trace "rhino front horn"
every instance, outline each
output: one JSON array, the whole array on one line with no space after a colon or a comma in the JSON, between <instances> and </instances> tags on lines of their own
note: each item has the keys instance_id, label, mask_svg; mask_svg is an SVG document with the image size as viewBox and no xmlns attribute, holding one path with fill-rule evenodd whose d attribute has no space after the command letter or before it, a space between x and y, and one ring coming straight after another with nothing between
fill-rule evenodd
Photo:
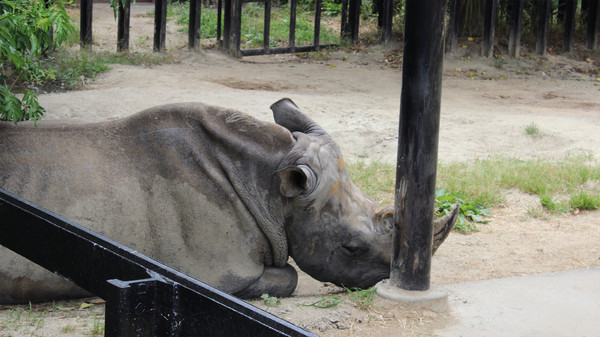
<instances>
[{"instance_id":1,"label":"rhino front horn","mask_svg":"<svg viewBox=\"0 0 600 337\"><path fill-rule=\"evenodd\" d=\"M458 205L456 205L453 210L442 217L437 219L433 223L433 233L432 256L439 247L445 240L454 227L456 221L460 210Z\"/></svg>"}]
</instances>

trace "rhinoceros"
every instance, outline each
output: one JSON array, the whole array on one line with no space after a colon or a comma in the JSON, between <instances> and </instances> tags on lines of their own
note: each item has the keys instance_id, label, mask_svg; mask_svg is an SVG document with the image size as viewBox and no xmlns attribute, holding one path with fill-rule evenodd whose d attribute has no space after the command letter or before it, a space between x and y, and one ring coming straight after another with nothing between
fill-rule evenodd
<instances>
[{"instance_id":1,"label":"rhinoceros","mask_svg":"<svg viewBox=\"0 0 600 337\"><path fill-rule=\"evenodd\" d=\"M297 272L288 262L290 255L299 268L316 279L350 287L366 288L389 276L392 245L393 211L388 208L382 208L354 185L349 176L338 146L326 132L289 99L282 99L271 106L276 124L261 121L237 111L198 103L173 104L155 107L120 120L87 124L49 121L39 121L37 127L27 123L0 123L0 188L16 194L219 289L243 298L255 298L265 293L279 297L291 295L297 286ZM35 265L5 248L0 246L0 303L16 303L88 295L84 290ZM435 221L435 249L441 244L454 224L455 214Z\"/></svg>"}]
</instances>

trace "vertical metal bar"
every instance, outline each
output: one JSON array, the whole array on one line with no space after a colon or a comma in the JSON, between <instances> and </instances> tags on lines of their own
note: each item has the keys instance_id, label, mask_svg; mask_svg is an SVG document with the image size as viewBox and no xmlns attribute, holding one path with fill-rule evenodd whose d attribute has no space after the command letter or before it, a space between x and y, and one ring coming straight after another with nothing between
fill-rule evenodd
<instances>
[{"instance_id":1,"label":"vertical metal bar","mask_svg":"<svg viewBox=\"0 0 600 337\"><path fill-rule=\"evenodd\" d=\"M118 0L118 21L117 44L117 51L125 51L129 50L130 24L130 10L131 0L126 0L124 6L122 1Z\"/></svg>"},{"instance_id":2,"label":"vertical metal bar","mask_svg":"<svg viewBox=\"0 0 600 337\"><path fill-rule=\"evenodd\" d=\"M353 42L357 41L358 36L358 32L360 16L360 10L361 0L348 0L346 10L343 6L342 11L342 35L344 38L348 38ZM344 14L347 13L347 15Z\"/></svg>"},{"instance_id":3,"label":"vertical metal bar","mask_svg":"<svg viewBox=\"0 0 600 337\"><path fill-rule=\"evenodd\" d=\"M223 40L223 46L225 50L229 50L230 48L231 40L230 42L232 23L231 14L232 0L223 0L225 1L224 9L224 13Z\"/></svg>"},{"instance_id":4,"label":"vertical metal bar","mask_svg":"<svg viewBox=\"0 0 600 337\"><path fill-rule=\"evenodd\" d=\"M485 4L484 15L484 22L483 41L482 46L481 55L485 57L489 57L493 54L495 26L496 22L498 0L486 0Z\"/></svg>"},{"instance_id":5,"label":"vertical metal bar","mask_svg":"<svg viewBox=\"0 0 600 337\"><path fill-rule=\"evenodd\" d=\"M166 31L167 9L167 0L155 0L155 10L154 33L154 51L158 51L161 52L165 50Z\"/></svg>"},{"instance_id":6,"label":"vertical metal bar","mask_svg":"<svg viewBox=\"0 0 600 337\"><path fill-rule=\"evenodd\" d=\"M403 289L423 291L430 289L430 275L433 233L433 215L436 175L443 65L443 35L447 0L407 0L406 5L405 37L399 129L397 169L396 183L394 244L391 267L390 284Z\"/></svg>"},{"instance_id":7,"label":"vertical metal bar","mask_svg":"<svg viewBox=\"0 0 600 337\"><path fill-rule=\"evenodd\" d=\"M461 0L452 0L450 7L448 30L446 41L446 45L445 49L446 53L454 51L456 49L459 32L460 22L460 14Z\"/></svg>"},{"instance_id":8,"label":"vertical metal bar","mask_svg":"<svg viewBox=\"0 0 600 337\"><path fill-rule=\"evenodd\" d=\"M378 14L378 23L377 21L378 27L383 27L383 0L373 0L373 9L372 14Z\"/></svg>"},{"instance_id":9,"label":"vertical metal bar","mask_svg":"<svg viewBox=\"0 0 600 337\"><path fill-rule=\"evenodd\" d=\"M511 9L510 19L511 21L509 37L509 46L508 44L509 55L514 58L518 57L520 52L520 46L522 27L522 19L524 4L524 0L517 0L511 2Z\"/></svg>"},{"instance_id":10,"label":"vertical metal bar","mask_svg":"<svg viewBox=\"0 0 600 337\"><path fill-rule=\"evenodd\" d=\"M587 29L587 35L586 40L587 48L593 50L598 48L598 37L600 29L600 2L596 0L589 0L588 3Z\"/></svg>"},{"instance_id":11,"label":"vertical metal bar","mask_svg":"<svg viewBox=\"0 0 600 337\"><path fill-rule=\"evenodd\" d=\"M573 47L575 35L575 25L577 4L577 0L566 0L566 6L564 16L563 50L567 52L573 52Z\"/></svg>"},{"instance_id":12,"label":"vertical metal bar","mask_svg":"<svg viewBox=\"0 0 600 337\"><path fill-rule=\"evenodd\" d=\"M541 55L546 55L547 49L547 44L549 25L549 20L551 5L551 0L538 0L538 20L536 42L536 54Z\"/></svg>"},{"instance_id":13,"label":"vertical metal bar","mask_svg":"<svg viewBox=\"0 0 600 337\"><path fill-rule=\"evenodd\" d=\"M91 48L93 40L92 35L92 29L93 7L93 0L81 0L80 5L80 44L82 48Z\"/></svg>"},{"instance_id":14,"label":"vertical metal bar","mask_svg":"<svg viewBox=\"0 0 600 337\"><path fill-rule=\"evenodd\" d=\"M297 1L298 0L289 0L291 1L290 8L290 16L289 37L289 45L292 50L293 51L295 47L296 39L295 37L296 23Z\"/></svg>"},{"instance_id":15,"label":"vertical metal bar","mask_svg":"<svg viewBox=\"0 0 600 337\"><path fill-rule=\"evenodd\" d=\"M361 0L350 0L349 21L349 32L348 32L352 42L358 41L359 29L360 16Z\"/></svg>"},{"instance_id":16,"label":"vertical metal bar","mask_svg":"<svg viewBox=\"0 0 600 337\"><path fill-rule=\"evenodd\" d=\"M224 0L218 0L217 5L218 9L217 7L217 34L216 38L217 42L221 41L221 28L222 24L221 20L222 14L222 1Z\"/></svg>"},{"instance_id":17,"label":"vertical metal bar","mask_svg":"<svg viewBox=\"0 0 600 337\"><path fill-rule=\"evenodd\" d=\"M272 0L265 0L264 19L263 43L263 47L266 54L268 54L269 53L270 45L269 46L270 40L270 28L271 10Z\"/></svg>"},{"instance_id":18,"label":"vertical metal bar","mask_svg":"<svg viewBox=\"0 0 600 337\"><path fill-rule=\"evenodd\" d=\"M383 44L387 44L391 42L392 35L393 13L393 8L394 0L383 0L383 7L382 14L379 14L384 16L383 21L382 38Z\"/></svg>"},{"instance_id":19,"label":"vertical metal bar","mask_svg":"<svg viewBox=\"0 0 600 337\"><path fill-rule=\"evenodd\" d=\"M317 49L320 43L320 34L321 22L322 4L322 0L316 0L315 3L315 17L313 45L314 45Z\"/></svg>"},{"instance_id":20,"label":"vertical metal bar","mask_svg":"<svg viewBox=\"0 0 600 337\"><path fill-rule=\"evenodd\" d=\"M240 50L241 46L241 28L242 6L243 0L231 0L231 14L230 21L231 23L230 28L230 32L229 51L230 55L237 57L241 56Z\"/></svg>"},{"instance_id":21,"label":"vertical metal bar","mask_svg":"<svg viewBox=\"0 0 600 337\"><path fill-rule=\"evenodd\" d=\"M349 1L351 0L342 0L341 24L341 26L340 37L343 39L347 38L347 33L349 29L348 27L349 23Z\"/></svg>"},{"instance_id":22,"label":"vertical metal bar","mask_svg":"<svg viewBox=\"0 0 600 337\"><path fill-rule=\"evenodd\" d=\"M201 16L202 4L202 0L190 0L189 24L188 39L188 48L197 48L200 44Z\"/></svg>"}]
</instances>

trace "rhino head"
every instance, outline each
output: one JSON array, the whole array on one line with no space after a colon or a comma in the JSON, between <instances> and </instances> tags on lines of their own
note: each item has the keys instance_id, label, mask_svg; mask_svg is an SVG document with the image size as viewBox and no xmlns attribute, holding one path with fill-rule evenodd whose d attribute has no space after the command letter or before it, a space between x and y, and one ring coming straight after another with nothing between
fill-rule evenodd
<instances>
[{"instance_id":1,"label":"rhino head","mask_svg":"<svg viewBox=\"0 0 600 337\"><path fill-rule=\"evenodd\" d=\"M282 99L271 106L276 123L288 129L295 140L295 145L282 161L277 172L280 192L287 200L285 214L285 230L288 242L289 254L295 261L299 268L318 280L348 287L367 288L374 285L381 280L389 277L392 251L392 238L394 222L392 208L382 208L355 185L350 178L339 147L325 131L305 114L290 99ZM436 221L434 230L435 234L433 252L443 242L452 228L457 214L456 210L449 215Z\"/></svg>"}]
</instances>

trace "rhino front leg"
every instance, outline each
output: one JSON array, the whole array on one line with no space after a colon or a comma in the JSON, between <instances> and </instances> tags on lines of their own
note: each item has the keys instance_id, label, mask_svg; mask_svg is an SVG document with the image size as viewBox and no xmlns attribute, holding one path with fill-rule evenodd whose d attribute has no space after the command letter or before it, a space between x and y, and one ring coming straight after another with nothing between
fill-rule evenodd
<instances>
[{"instance_id":1,"label":"rhino front leg","mask_svg":"<svg viewBox=\"0 0 600 337\"><path fill-rule=\"evenodd\" d=\"M294 291L297 285L298 277L295 268L288 264L282 268L270 267L265 267L264 271L260 278L254 283L245 289L233 295L245 299L259 298L264 294L276 297L289 297Z\"/></svg>"}]
</instances>

